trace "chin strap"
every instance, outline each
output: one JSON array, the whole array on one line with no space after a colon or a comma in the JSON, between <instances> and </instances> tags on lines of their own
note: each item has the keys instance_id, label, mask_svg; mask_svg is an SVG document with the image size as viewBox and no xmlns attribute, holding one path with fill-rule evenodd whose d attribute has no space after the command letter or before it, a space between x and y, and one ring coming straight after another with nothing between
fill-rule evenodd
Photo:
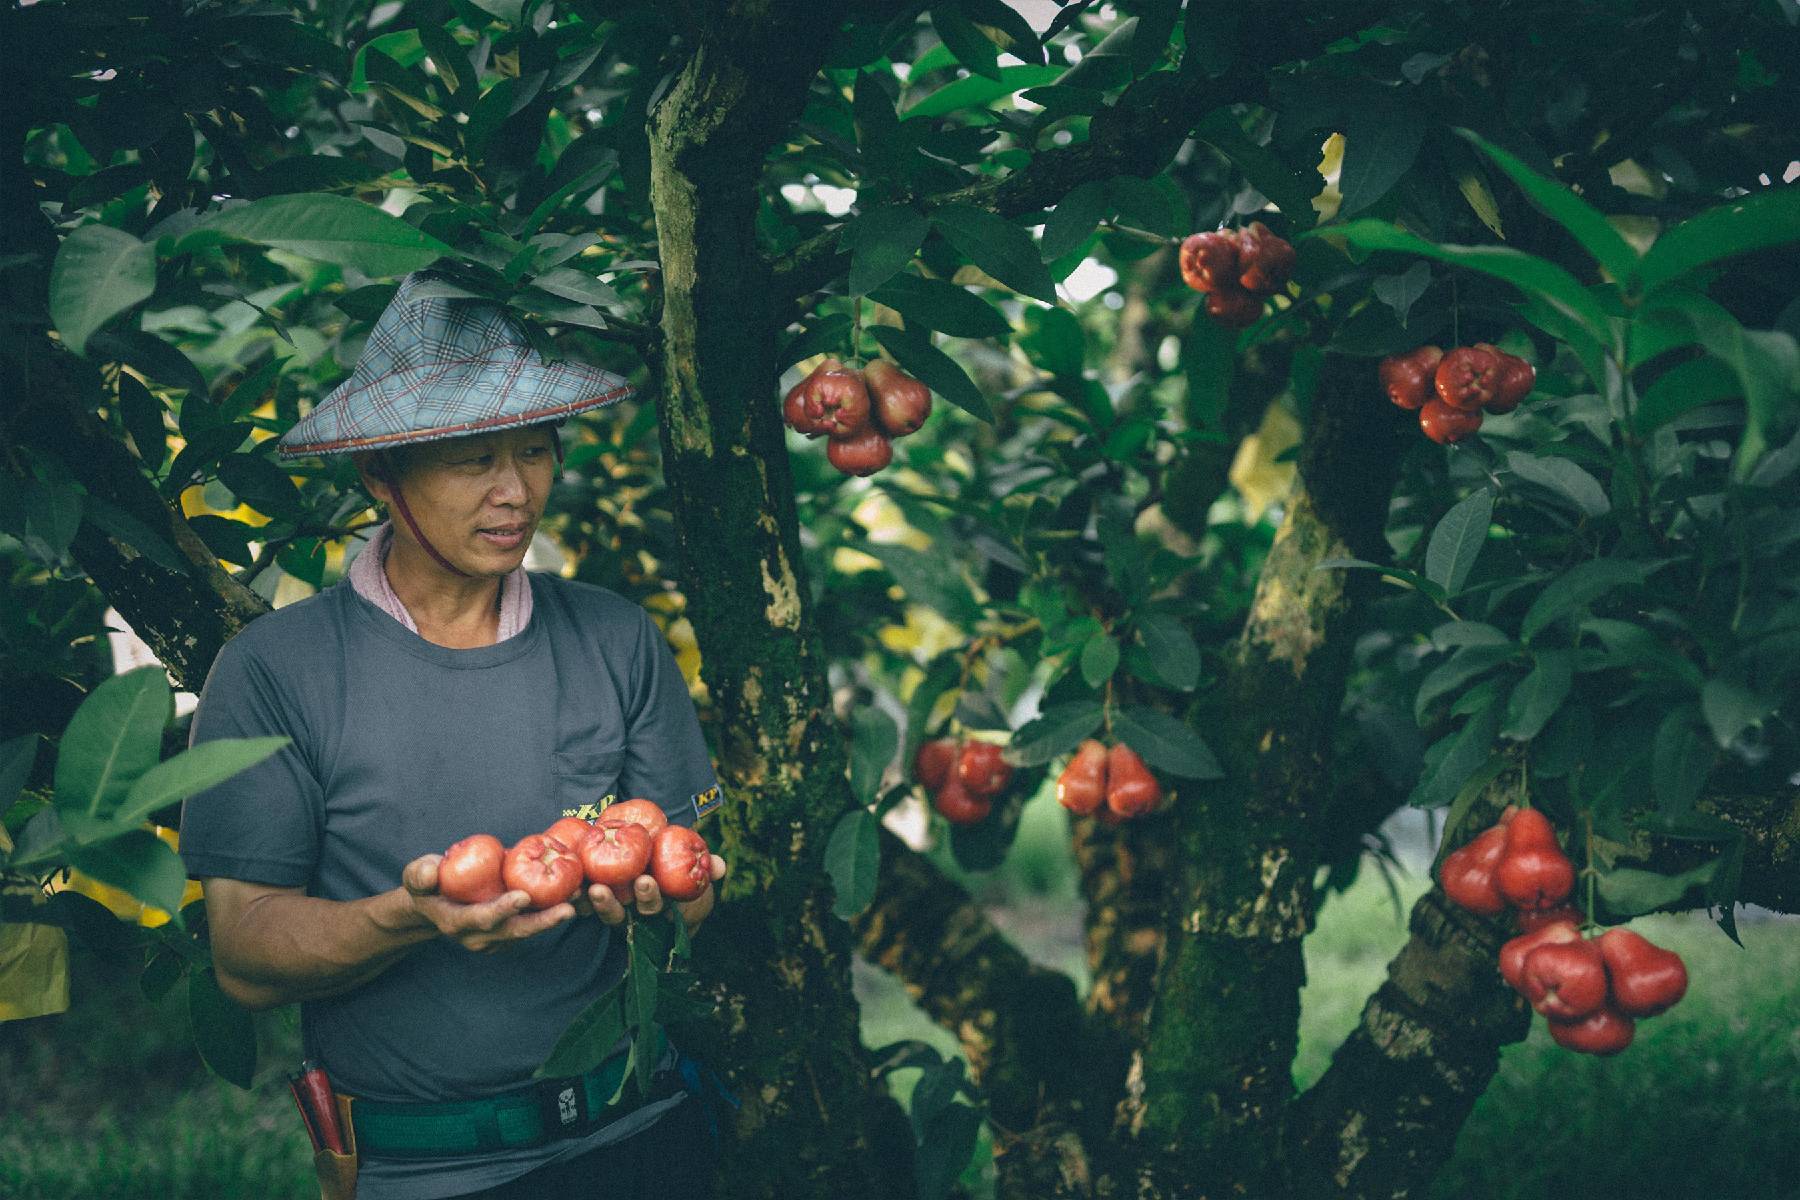
<instances>
[{"instance_id":1,"label":"chin strap","mask_svg":"<svg viewBox=\"0 0 1800 1200\"><path fill-rule=\"evenodd\" d=\"M402 519L414 539L435 562L453 575L466 578L470 576L453 565L440 554L425 537L416 523L404 498L397 473L391 468L387 450L377 452L374 462L377 474L389 486L392 496L392 506Z\"/></svg>"}]
</instances>

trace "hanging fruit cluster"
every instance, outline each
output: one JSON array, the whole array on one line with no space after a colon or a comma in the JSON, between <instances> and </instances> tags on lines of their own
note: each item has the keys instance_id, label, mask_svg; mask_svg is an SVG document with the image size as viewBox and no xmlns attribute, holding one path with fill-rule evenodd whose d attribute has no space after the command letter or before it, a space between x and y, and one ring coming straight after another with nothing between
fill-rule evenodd
<instances>
[{"instance_id":1,"label":"hanging fruit cluster","mask_svg":"<svg viewBox=\"0 0 1800 1200\"><path fill-rule=\"evenodd\" d=\"M829 356L785 395L783 414L786 425L808 438L827 437L827 458L841 473L866 477L887 466L892 460L891 440L917 431L926 422L932 403L929 388L885 360L876 358L859 371Z\"/></svg>"},{"instance_id":2,"label":"hanging fruit cluster","mask_svg":"<svg viewBox=\"0 0 1800 1200\"><path fill-rule=\"evenodd\" d=\"M1102 820L1111 823L1142 816L1155 810L1164 798L1162 785L1136 752L1122 742L1109 747L1094 738L1082 742L1057 780L1057 797L1059 804L1077 815L1099 814Z\"/></svg>"},{"instance_id":3,"label":"hanging fruit cluster","mask_svg":"<svg viewBox=\"0 0 1800 1200\"><path fill-rule=\"evenodd\" d=\"M984 741L940 738L923 742L915 753L914 776L926 789L935 810L954 825L972 825L983 821L991 812L993 801L1005 791L1012 778L1014 768L1003 759L1003 747Z\"/></svg>"},{"instance_id":4,"label":"hanging fruit cluster","mask_svg":"<svg viewBox=\"0 0 1800 1200\"><path fill-rule=\"evenodd\" d=\"M1191 234L1181 243L1178 258L1181 275L1190 288L1207 294L1206 311L1215 320L1231 328L1246 328L1262 316L1264 299L1286 286L1297 257L1291 244L1259 222L1240 230L1216 230Z\"/></svg>"},{"instance_id":5,"label":"hanging fruit cluster","mask_svg":"<svg viewBox=\"0 0 1800 1200\"><path fill-rule=\"evenodd\" d=\"M1568 1049L1607 1056L1625 1049L1633 1039L1636 1021L1666 1011L1685 995L1688 974L1680 956L1625 928L1615 928L1589 940L1581 934L1582 914L1566 902L1575 884L1575 867L1560 849L1550 822L1536 809L1508 809L1497 824L1445 858L1439 880L1449 898L1471 911L1491 917L1515 906L1521 933L1501 947L1498 963L1502 977L1545 1017L1553 1040Z\"/></svg>"},{"instance_id":6,"label":"hanging fruit cluster","mask_svg":"<svg viewBox=\"0 0 1800 1200\"><path fill-rule=\"evenodd\" d=\"M1535 384L1535 369L1527 362L1484 342L1446 352L1434 345L1423 345L1407 353L1382 359L1378 377L1389 399L1402 409L1418 411L1422 433L1440 445L1460 441L1480 428L1484 411L1496 414L1510 413L1528 396Z\"/></svg>"}]
</instances>

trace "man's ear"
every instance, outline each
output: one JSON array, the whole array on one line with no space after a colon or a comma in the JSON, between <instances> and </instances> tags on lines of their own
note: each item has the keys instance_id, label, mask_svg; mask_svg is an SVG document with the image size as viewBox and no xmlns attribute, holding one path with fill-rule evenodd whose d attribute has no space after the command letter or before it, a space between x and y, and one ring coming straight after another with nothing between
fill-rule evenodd
<instances>
[{"instance_id":1,"label":"man's ear","mask_svg":"<svg viewBox=\"0 0 1800 1200\"><path fill-rule=\"evenodd\" d=\"M379 472L377 457L383 451L362 451L353 453L351 457L366 492L375 500L384 504L392 503L392 491Z\"/></svg>"}]
</instances>

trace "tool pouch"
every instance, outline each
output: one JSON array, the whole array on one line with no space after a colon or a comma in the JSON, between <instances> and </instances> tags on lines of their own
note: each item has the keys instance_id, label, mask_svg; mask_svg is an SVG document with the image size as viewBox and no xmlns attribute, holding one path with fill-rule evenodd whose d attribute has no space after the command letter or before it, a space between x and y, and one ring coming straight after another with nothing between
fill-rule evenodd
<instances>
[{"instance_id":1,"label":"tool pouch","mask_svg":"<svg viewBox=\"0 0 1800 1200\"><path fill-rule=\"evenodd\" d=\"M353 1096L336 1095L335 1100L339 1124L346 1146L346 1153L339 1154L323 1147L315 1151L313 1158L315 1170L321 1189L321 1200L354 1200L357 1188L358 1158L355 1132L352 1117Z\"/></svg>"}]
</instances>

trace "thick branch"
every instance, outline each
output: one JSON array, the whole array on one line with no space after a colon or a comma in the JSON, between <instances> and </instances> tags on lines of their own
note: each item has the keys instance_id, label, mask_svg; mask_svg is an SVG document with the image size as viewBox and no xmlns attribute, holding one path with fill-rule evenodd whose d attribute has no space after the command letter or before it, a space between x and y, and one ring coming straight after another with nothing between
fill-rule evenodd
<instances>
[{"instance_id":1,"label":"thick branch","mask_svg":"<svg viewBox=\"0 0 1800 1200\"><path fill-rule=\"evenodd\" d=\"M1033 963L992 924L967 892L884 828L880 877L875 901L853 923L862 955L900 978L917 1003L934 1021L955 1033L989 1101L996 1125L1015 1131L1037 1124L1046 1103L1066 1103L1080 1113L1099 1080L1123 1078L1123 1057L1095 1052L1073 983L1065 975Z\"/></svg>"}]
</instances>

